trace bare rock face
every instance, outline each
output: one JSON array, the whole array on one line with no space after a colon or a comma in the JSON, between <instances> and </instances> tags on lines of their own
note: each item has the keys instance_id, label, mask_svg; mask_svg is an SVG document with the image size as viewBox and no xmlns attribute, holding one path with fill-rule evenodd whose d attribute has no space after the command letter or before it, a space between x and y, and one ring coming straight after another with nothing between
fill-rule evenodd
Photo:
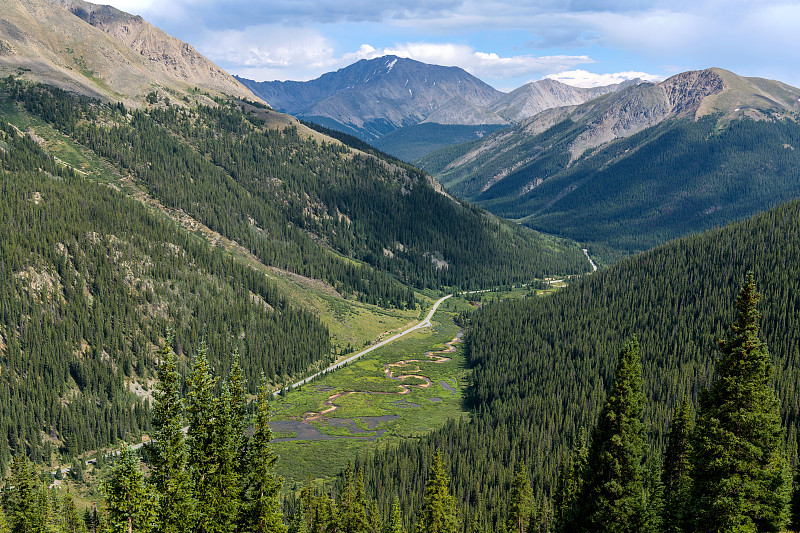
<instances>
[{"instance_id":1,"label":"bare rock face","mask_svg":"<svg viewBox=\"0 0 800 533\"><path fill-rule=\"evenodd\" d=\"M549 78L529 83L507 94L489 106L489 110L503 117L511 122L519 122L548 109L570 106L579 105L610 92L615 92L627 86L639 84L639 80L632 80L623 84L617 84L592 88L582 88L571 86Z\"/></svg>"},{"instance_id":2,"label":"bare rock face","mask_svg":"<svg viewBox=\"0 0 800 533\"><path fill-rule=\"evenodd\" d=\"M722 77L711 69L700 71L690 71L673 76L660 84L661 88L665 93L673 115L683 115L687 114L693 117L703 100L707 97L722 92L725 88Z\"/></svg>"}]
</instances>

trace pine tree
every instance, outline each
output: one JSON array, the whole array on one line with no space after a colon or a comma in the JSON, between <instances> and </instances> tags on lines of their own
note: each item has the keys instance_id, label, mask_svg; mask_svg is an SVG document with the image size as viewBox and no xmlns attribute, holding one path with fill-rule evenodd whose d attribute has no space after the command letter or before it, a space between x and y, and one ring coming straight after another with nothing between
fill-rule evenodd
<instances>
[{"instance_id":1,"label":"pine tree","mask_svg":"<svg viewBox=\"0 0 800 533\"><path fill-rule=\"evenodd\" d=\"M254 533L282 533L286 531L280 511L279 494L283 479L275 474L276 455L270 445L272 434L269 426L270 408L268 401L271 394L268 389L264 375L262 373L258 399L258 408L253 436L247 445L242 509L240 516L241 530Z\"/></svg>"},{"instance_id":2,"label":"pine tree","mask_svg":"<svg viewBox=\"0 0 800 533\"><path fill-rule=\"evenodd\" d=\"M10 529L6 515L1 506L0 509L0 533L11 533L11 529Z\"/></svg>"},{"instance_id":3,"label":"pine tree","mask_svg":"<svg viewBox=\"0 0 800 533\"><path fill-rule=\"evenodd\" d=\"M212 454L216 462L215 467L208 475L206 500L210 503L208 510L209 519L214 525L214 531L222 533L232 532L236 524L241 504L240 481L237 462L243 434L238 433L243 425L236 420L238 407L233 404L229 383L223 381L221 394L215 404L216 413L213 424L212 441Z\"/></svg>"},{"instance_id":4,"label":"pine tree","mask_svg":"<svg viewBox=\"0 0 800 533\"><path fill-rule=\"evenodd\" d=\"M589 453L584 485L572 509L568 514L564 530L569 531L613 532L641 532L645 525L644 474L642 463L645 444L645 427L642 421L644 404L638 342L634 338L625 343L619 357L614 383L608 394L593 434Z\"/></svg>"},{"instance_id":5,"label":"pine tree","mask_svg":"<svg viewBox=\"0 0 800 533\"><path fill-rule=\"evenodd\" d=\"M693 439L692 472L693 477L692 504L696 530L701 532L780 531L787 525L790 493L788 470L782 444L783 433L776 394L771 386L772 366L766 346L758 337L760 313L755 308L761 296L756 290L752 273L748 273L747 279L736 299L737 319L730 327L727 337L719 342L721 355L716 365L716 376L708 389L701 395Z\"/></svg>"},{"instance_id":6,"label":"pine tree","mask_svg":"<svg viewBox=\"0 0 800 533\"><path fill-rule=\"evenodd\" d=\"M187 468L188 452L183 431L184 421L180 376L177 370L176 356L171 348L171 338L169 334L160 355L161 363L158 370L158 381L154 391L153 428L152 439L147 448L152 468L151 481L159 495L157 515L158 530L165 533L188 533L193 527L194 505L190 478Z\"/></svg>"},{"instance_id":7,"label":"pine tree","mask_svg":"<svg viewBox=\"0 0 800 533\"><path fill-rule=\"evenodd\" d=\"M692 454L691 440L692 422L689 399L685 396L680 404L675 409L669 431L663 464L662 482L664 487L664 502L663 523L664 531L668 533L676 533L691 529L688 517L688 508L691 483L690 458Z\"/></svg>"},{"instance_id":8,"label":"pine tree","mask_svg":"<svg viewBox=\"0 0 800 533\"><path fill-rule=\"evenodd\" d=\"M554 520L557 530L561 530L566 521L578 495L582 491L585 471L588 458L588 447L585 430L581 428L578 439L569 457L562 462L553 501Z\"/></svg>"},{"instance_id":9,"label":"pine tree","mask_svg":"<svg viewBox=\"0 0 800 533\"><path fill-rule=\"evenodd\" d=\"M401 513L399 501L397 497L395 497L392 506L391 514L389 519L386 523L384 529L384 533L405 533L402 527L401 518Z\"/></svg>"},{"instance_id":10,"label":"pine tree","mask_svg":"<svg viewBox=\"0 0 800 533\"><path fill-rule=\"evenodd\" d=\"M188 444L189 448L188 465L193 484L196 501L196 530L200 533L210 533L217 530L213 518L215 501L213 501L214 490L213 485L213 473L217 468L214 445L214 426L216 410L216 402L213 394L216 378L212 377L207 358L207 350L204 342L197 353L187 380L188 390L187 398Z\"/></svg>"},{"instance_id":11,"label":"pine tree","mask_svg":"<svg viewBox=\"0 0 800 533\"><path fill-rule=\"evenodd\" d=\"M524 533L528 530L531 513L531 508L532 490L526 466L523 460L517 466L514 479L510 487L509 502L507 516L507 531L517 533Z\"/></svg>"},{"instance_id":12,"label":"pine tree","mask_svg":"<svg viewBox=\"0 0 800 533\"><path fill-rule=\"evenodd\" d=\"M651 533L661 533L664 529L663 514L664 516L664 486L661 478L662 474L661 460L657 454L653 454L648 463L646 474L646 496L645 519L645 527L643 531Z\"/></svg>"},{"instance_id":13,"label":"pine tree","mask_svg":"<svg viewBox=\"0 0 800 533\"><path fill-rule=\"evenodd\" d=\"M417 528L420 533L455 533L458 528L456 517L455 502L448 488L449 480L444 471L441 451L437 450L428 473L428 477L425 484L423 508L419 512Z\"/></svg>"},{"instance_id":14,"label":"pine tree","mask_svg":"<svg viewBox=\"0 0 800 533\"><path fill-rule=\"evenodd\" d=\"M799 460L795 467L796 470L794 478L794 488L791 503L791 529L794 531L800 531L800 462Z\"/></svg>"},{"instance_id":15,"label":"pine tree","mask_svg":"<svg viewBox=\"0 0 800 533\"><path fill-rule=\"evenodd\" d=\"M367 506L364 493L363 474L361 470L355 473L352 466L348 464L345 474L345 485L340 500L340 517L342 529L345 533L365 533L369 530L369 526L367 518Z\"/></svg>"},{"instance_id":16,"label":"pine tree","mask_svg":"<svg viewBox=\"0 0 800 533\"><path fill-rule=\"evenodd\" d=\"M74 533L87 531L85 525L79 514L72 496L68 493L64 493L61 497L56 496L60 504L60 510L58 520L61 526L61 530L65 533ZM0 533L2 533L2 527L0 527Z\"/></svg>"},{"instance_id":17,"label":"pine tree","mask_svg":"<svg viewBox=\"0 0 800 533\"><path fill-rule=\"evenodd\" d=\"M6 496L8 504L10 526L12 533L25 533L43 531L43 526L37 499L37 479L34 467L25 456L13 456L11 464L11 475L7 482Z\"/></svg>"},{"instance_id":18,"label":"pine tree","mask_svg":"<svg viewBox=\"0 0 800 533\"><path fill-rule=\"evenodd\" d=\"M379 509L376 500L371 500L368 510L368 525L369 523L368 531L371 533L382 533L383 527Z\"/></svg>"},{"instance_id":19,"label":"pine tree","mask_svg":"<svg viewBox=\"0 0 800 533\"><path fill-rule=\"evenodd\" d=\"M304 531L314 531L314 520L317 513L317 506L316 489L312 480L311 475L309 475L300 493L300 510L294 513L301 515L304 523Z\"/></svg>"},{"instance_id":20,"label":"pine tree","mask_svg":"<svg viewBox=\"0 0 800 533\"><path fill-rule=\"evenodd\" d=\"M116 533L149 532L154 524L156 516L155 508L156 496L153 490L145 483L144 476L139 466L139 459L132 448L126 445L122 449L118 463L113 470L110 479L101 486L106 500L110 531Z\"/></svg>"}]
</instances>

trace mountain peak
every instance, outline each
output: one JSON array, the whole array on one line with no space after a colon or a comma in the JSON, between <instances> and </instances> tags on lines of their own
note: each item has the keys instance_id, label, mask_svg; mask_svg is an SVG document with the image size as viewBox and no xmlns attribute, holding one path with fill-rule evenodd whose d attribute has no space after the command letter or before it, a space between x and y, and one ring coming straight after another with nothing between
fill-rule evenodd
<instances>
[{"instance_id":1,"label":"mountain peak","mask_svg":"<svg viewBox=\"0 0 800 533\"><path fill-rule=\"evenodd\" d=\"M387 55L371 59L364 59L308 82L257 82L239 78L244 84L279 110L354 134L364 139L373 140L398 128L423 122L447 105L440 115L451 123L464 124L480 120L480 112L476 113L476 108L483 108L501 97L502 93L458 67L446 67L428 64L394 55ZM462 118L453 102L465 102ZM490 120L495 124L498 118Z\"/></svg>"}]
</instances>

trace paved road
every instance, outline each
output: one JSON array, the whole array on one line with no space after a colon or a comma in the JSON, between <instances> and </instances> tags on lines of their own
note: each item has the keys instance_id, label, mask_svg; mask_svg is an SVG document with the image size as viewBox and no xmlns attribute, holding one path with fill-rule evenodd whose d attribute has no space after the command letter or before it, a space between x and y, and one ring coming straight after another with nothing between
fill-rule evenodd
<instances>
[{"instance_id":1,"label":"paved road","mask_svg":"<svg viewBox=\"0 0 800 533\"><path fill-rule=\"evenodd\" d=\"M590 263L593 269L593 272L598 270L596 265L591 258L588 253L588 249L582 249L582 250L586 256Z\"/></svg>"},{"instance_id":2,"label":"paved road","mask_svg":"<svg viewBox=\"0 0 800 533\"><path fill-rule=\"evenodd\" d=\"M334 364L322 371L292 384L284 390L296 388L313 380L321 375L341 367L369 353L410 333L419 329L431 326L431 320L438 308L444 301L452 296L451 294L441 298L435 302L433 306L424 320L406 330L380 342L344 360ZM276 395L283 391L277 391Z\"/></svg>"}]
</instances>

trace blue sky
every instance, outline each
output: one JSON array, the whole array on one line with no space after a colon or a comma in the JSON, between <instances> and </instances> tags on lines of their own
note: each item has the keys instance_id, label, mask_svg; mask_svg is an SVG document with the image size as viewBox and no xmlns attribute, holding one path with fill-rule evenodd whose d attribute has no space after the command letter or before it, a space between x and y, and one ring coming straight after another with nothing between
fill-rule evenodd
<instances>
[{"instance_id":1,"label":"blue sky","mask_svg":"<svg viewBox=\"0 0 800 533\"><path fill-rule=\"evenodd\" d=\"M543 0L524 2L505 0L304 0L282 1L240 0L111 0L113 6L140 15L167 32L186 41L231 73L258 80L309 80L362 59L394 54L434 64L460 66L500 90L510 90L530 81L551 77L579 86L601 85L635 77L658 80L682 71L717 66L748 76L768 77L800 87L800 2L739 0Z\"/></svg>"}]
</instances>

